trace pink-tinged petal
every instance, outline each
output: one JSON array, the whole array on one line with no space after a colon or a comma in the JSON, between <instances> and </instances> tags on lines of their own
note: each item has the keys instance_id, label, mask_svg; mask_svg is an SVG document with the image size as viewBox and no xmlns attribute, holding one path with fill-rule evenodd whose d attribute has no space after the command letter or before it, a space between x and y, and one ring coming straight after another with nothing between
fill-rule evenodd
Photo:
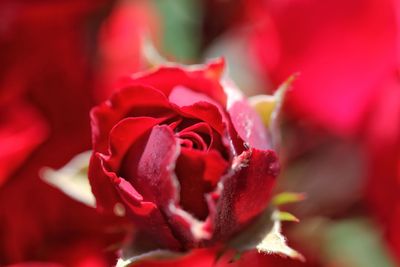
<instances>
[{"instance_id":1,"label":"pink-tinged petal","mask_svg":"<svg viewBox=\"0 0 400 267\"><path fill-rule=\"evenodd\" d=\"M227 108L229 114L234 128L240 137L249 147L253 147L262 150L271 148L268 132L263 123L259 115L250 105L239 89L235 85L234 83L228 80L224 80L224 89L228 99Z\"/></svg>"},{"instance_id":2,"label":"pink-tinged petal","mask_svg":"<svg viewBox=\"0 0 400 267\"><path fill-rule=\"evenodd\" d=\"M121 86L129 86L144 85L151 86L160 90L168 96L176 86L181 86L189 88L194 91L202 93L214 99L224 107L226 103L226 97L220 84L220 80L224 67L224 62L222 59L218 59L206 64L192 67L176 66L161 67L150 72L139 73L128 78L121 82Z\"/></svg>"},{"instance_id":3,"label":"pink-tinged petal","mask_svg":"<svg viewBox=\"0 0 400 267\"><path fill-rule=\"evenodd\" d=\"M271 145L267 134L267 130L264 126L261 119L254 109L252 108L246 100L241 100L243 101L238 101L233 104L228 111L235 129L241 138L250 146L261 150L270 149Z\"/></svg>"},{"instance_id":4,"label":"pink-tinged petal","mask_svg":"<svg viewBox=\"0 0 400 267\"><path fill-rule=\"evenodd\" d=\"M254 148L244 152L234 160L232 168L232 173L223 178L221 187L217 188L216 195L221 194L218 198L214 238L226 238L247 224L264 210L267 206L269 202L273 186L279 173L279 165L277 156L275 152L270 150L263 151Z\"/></svg>"},{"instance_id":5,"label":"pink-tinged petal","mask_svg":"<svg viewBox=\"0 0 400 267\"><path fill-rule=\"evenodd\" d=\"M124 170L123 174L125 177L129 177L132 184L143 196L146 201L151 201L161 206L167 206L171 202L176 202L178 199L178 185L173 173L175 165L175 162L179 154L180 148L175 139L174 134L170 128L166 125L154 126L137 161L130 162L129 158L128 156L124 163Z\"/></svg>"},{"instance_id":6,"label":"pink-tinged petal","mask_svg":"<svg viewBox=\"0 0 400 267\"><path fill-rule=\"evenodd\" d=\"M158 118L167 117L171 116L172 113L170 105L168 100L163 93L155 89L138 85L134 87L125 88L112 96L110 100L92 109L91 113L92 133L93 144L94 150L98 152L107 153L108 147L108 135L111 130L119 121L125 117L135 117L146 116Z\"/></svg>"},{"instance_id":7,"label":"pink-tinged petal","mask_svg":"<svg viewBox=\"0 0 400 267\"><path fill-rule=\"evenodd\" d=\"M194 104L198 102L207 102L214 105L220 109L222 110L221 108L221 104L211 98L203 93L197 92L183 86L179 85L175 87L174 87L170 94L168 98L170 102L175 104L181 107L184 106L189 106Z\"/></svg>"},{"instance_id":8,"label":"pink-tinged petal","mask_svg":"<svg viewBox=\"0 0 400 267\"><path fill-rule=\"evenodd\" d=\"M220 179L227 169L228 164L217 151L213 150L207 152L182 148L180 156L178 158L175 171L179 181L181 189L180 198L180 204L184 210L193 214L197 219L204 220L208 214L208 207L205 199L205 195L213 190Z\"/></svg>"}]
</instances>

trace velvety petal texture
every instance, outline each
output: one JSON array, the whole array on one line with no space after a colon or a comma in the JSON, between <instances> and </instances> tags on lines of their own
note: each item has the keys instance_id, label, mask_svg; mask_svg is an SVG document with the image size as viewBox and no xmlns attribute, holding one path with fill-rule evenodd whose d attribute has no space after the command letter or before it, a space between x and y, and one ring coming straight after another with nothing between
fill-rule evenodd
<instances>
[{"instance_id":1,"label":"velvety petal texture","mask_svg":"<svg viewBox=\"0 0 400 267\"><path fill-rule=\"evenodd\" d=\"M100 210L126 216L141 234L147 236L157 247L183 251L193 248L207 246L227 240L257 217L268 205L272 189L279 171L278 155L270 148L269 134L256 113L237 89L227 88L221 79L224 66L223 60L216 60L206 65L190 66L166 65L152 71L136 74L124 81L122 89L118 91L107 101L92 110L93 153L89 170L90 182ZM124 212L117 212L122 208Z\"/></svg>"}]
</instances>

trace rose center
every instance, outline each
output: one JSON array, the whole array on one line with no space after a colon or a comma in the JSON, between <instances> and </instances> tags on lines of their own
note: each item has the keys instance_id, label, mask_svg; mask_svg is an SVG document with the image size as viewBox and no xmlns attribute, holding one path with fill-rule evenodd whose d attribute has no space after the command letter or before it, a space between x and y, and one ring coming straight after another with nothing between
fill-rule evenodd
<instances>
[{"instance_id":1,"label":"rose center","mask_svg":"<svg viewBox=\"0 0 400 267\"><path fill-rule=\"evenodd\" d=\"M181 132L177 134L177 136L181 145L182 146L188 148L197 149L202 151L206 151L208 149L208 145L206 143L200 135L194 132L188 131L184 132Z\"/></svg>"}]
</instances>

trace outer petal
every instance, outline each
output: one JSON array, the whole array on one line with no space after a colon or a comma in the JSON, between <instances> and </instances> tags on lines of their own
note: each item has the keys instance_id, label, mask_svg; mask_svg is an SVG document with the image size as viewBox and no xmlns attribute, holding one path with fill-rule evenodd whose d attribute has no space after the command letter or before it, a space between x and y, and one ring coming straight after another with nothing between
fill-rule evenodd
<instances>
[{"instance_id":1,"label":"outer petal","mask_svg":"<svg viewBox=\"0 0 400 267\"><path fill-rule=\"evenodd\" d=\"M226 103L226 97L220 83L220 79L224 68L224 61L221 59L216 59L208 64L189 67L185 67L176 65L172 66L162 67L150 72L145 72L134 75L122 82L122 86L127 86L145 85L152 86L164 92L168 96L176 86L183 86L204 94L219 102L224 107Z\"/></svg>"},{"instance_id":2,"label":"outer petal","mask_svg":"<svg viewBox=\"0 0 400 267\"><path fill-rule=\"evenodd\" d=\"M234 161L231 174L223 178L221 182L221 186L212 194L220 194L216 207L214 239L218 240L223 239L228 237L247 224L258 215L267 207L276 178L279 173L279 165L277 156L274 151L269 150L263 151L254 148L244 152L238 157Z\"/></svg>"},{"instance_id":3,"label":"outer petal","mask_svg":"<svg viewBox=\"0 0 400 267\"><path fill-rule=\"evenodd\" d=\"M237 89L233 83L229 81L224 81L224 89L228 97L228 101L227 108L231 119L235 129L243 141L244 140L248 146L253 147L259 149L267 149L271 148L270 139L269 141L267 129L264 126L261 119L257 113L250 105L247 100L244 98L239 89Z\"/></svg>"},{"instance_id":4,"label":"outer petal","mask_svg":"<svg viewBox=\"0 0 400 267\"><path fill-rule=\"evenodd\" d=\"M91 161L89 168L89 178L92 189L97 201L97 206L101 209L112 211L118 199L113 185L116 183L118 184L120 179L115 172L118 171L122 160L130 146L134 142L142 136L150 132L151 128L158 123L158 120L151 118L127 118L116 124L110 133L109 146L109 151L110 155L106 155L98 153L93 155Z\"/></svg>"},{"instance_id":5,"label":"outer petal","mask_svg":"<svg viewBox=\"0 0 400 267\"><path fill-rule=\"evenodd\" d=\"M108 213L112 213L115 206L118 202L119 198L115 190L114 185L108 176L104 173L102 159L100 154L93 154L90 161L89 170L88 174L92 192L96 199L96 204L97 208Z\"/></svg>"},{"instance_id":6,"label":"outer petal","mask_svg":"<svg viewBox=\"0 0 400 267\"><path fill-rule=\"evenodd\" d=\"M111 99L103 104L92 109L91 114L92 132L93 146L95 151L107 153L108 145L108 135L114 125L118 123L122 118L130 116L147 116L159 118L169 116L171 115L171 108L167 99L163 93L155 89L139 85L132 87L126 88L113 95Z\"/></svg>"},{"instance_id":7,"label":"outer petal","mask_svg":"<svg viewBox=\"0 0 400 267\"><path fill-rule=\"evenodd\" d=\"M205 219L209 213L205 199L205 195L213 190L225 172L228 166L228 164L217 151L213 150L206 152L195 150L186 149L182 148L181 154L177 161L176 171L181 187L181 198L180 203L186 211L191 211L198 219Z\"/></svg>"},{"instance_id":8,"label":"outer petal","mask_svg":"<svg viewBox=\"0 0 400 267\"><path fill-rule=\"evenodd\" d=\"M169 143L163 141L157 133L159 128L167 128L167 126L153 126L158 123L157 119L149 118L128 118L123 120L113 128L110 134L110 156L106 156L99 153L93 155L90 167L90 180L92 185L92 189L98 201L98 206L110 211L115 209L117 204L124 205L128 215L133 219L137 228L144 232L150 239L158 244L158 246L177 250L181 250L181 245L174 236L166 219L162 210L162 203L168 203L169 198L173 199L164 189L168 188L168 193L177 189L167 182L173 181L165 175L155 176L150 173L142 173L148 171L155 171L161 174L163 169L166 173L169 169L169 164L175 162L175 157L172 152L171 157L166 156L164 161L160 159L155 160L151 157L154 151L158 152L162 151L159 146L157 150L152 149L155 144L154 139L164 144L166 149L177 148ZM118 176L116 172L109 169L112 167L119 167L122 161L123 156L132 144L143 136L148 138L147 145L142 154L145 160L133 165L143 169L142 172L137 172L136 174L127 176L132 179L128 181ZM157 196L165 196L165 199L160 200L153 196L149 196L149 191L156 192L154 188L146 189L153 186L159 190ZM148 165L152 163L160 163L160 166L154 165L150 169ZM175 141L172 135L172 141ZM156 187L157 180L159 182Z\"/></svg>"}]
</instances>

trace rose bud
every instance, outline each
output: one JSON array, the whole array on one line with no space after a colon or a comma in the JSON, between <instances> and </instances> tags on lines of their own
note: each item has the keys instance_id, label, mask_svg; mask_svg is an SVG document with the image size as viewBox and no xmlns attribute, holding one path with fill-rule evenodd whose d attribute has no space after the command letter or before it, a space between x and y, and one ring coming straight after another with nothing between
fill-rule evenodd
<instances>
[{"instance_id":1,"label":"rose bud","mask_svg":"<svg viewBox=\"0 0 400 267\"><path fill-rule=\"evenodd\" d=\"M268 207L272 189L279 171L278 155L272 149L269 131L264 126L259 116L233 84L221 78L224 67L224 60L216 60L208 64L187 67L169 64L147 72L135 74L123 81L123 86L107 101L92 110L91 115L93 138L93 152L89 168L89 178L98 209L104 212L115 212L126 217L134 226L142 241L151 242L155 248L182 251L226 242L256 219Z\"/></svg>"}]
</instances>

